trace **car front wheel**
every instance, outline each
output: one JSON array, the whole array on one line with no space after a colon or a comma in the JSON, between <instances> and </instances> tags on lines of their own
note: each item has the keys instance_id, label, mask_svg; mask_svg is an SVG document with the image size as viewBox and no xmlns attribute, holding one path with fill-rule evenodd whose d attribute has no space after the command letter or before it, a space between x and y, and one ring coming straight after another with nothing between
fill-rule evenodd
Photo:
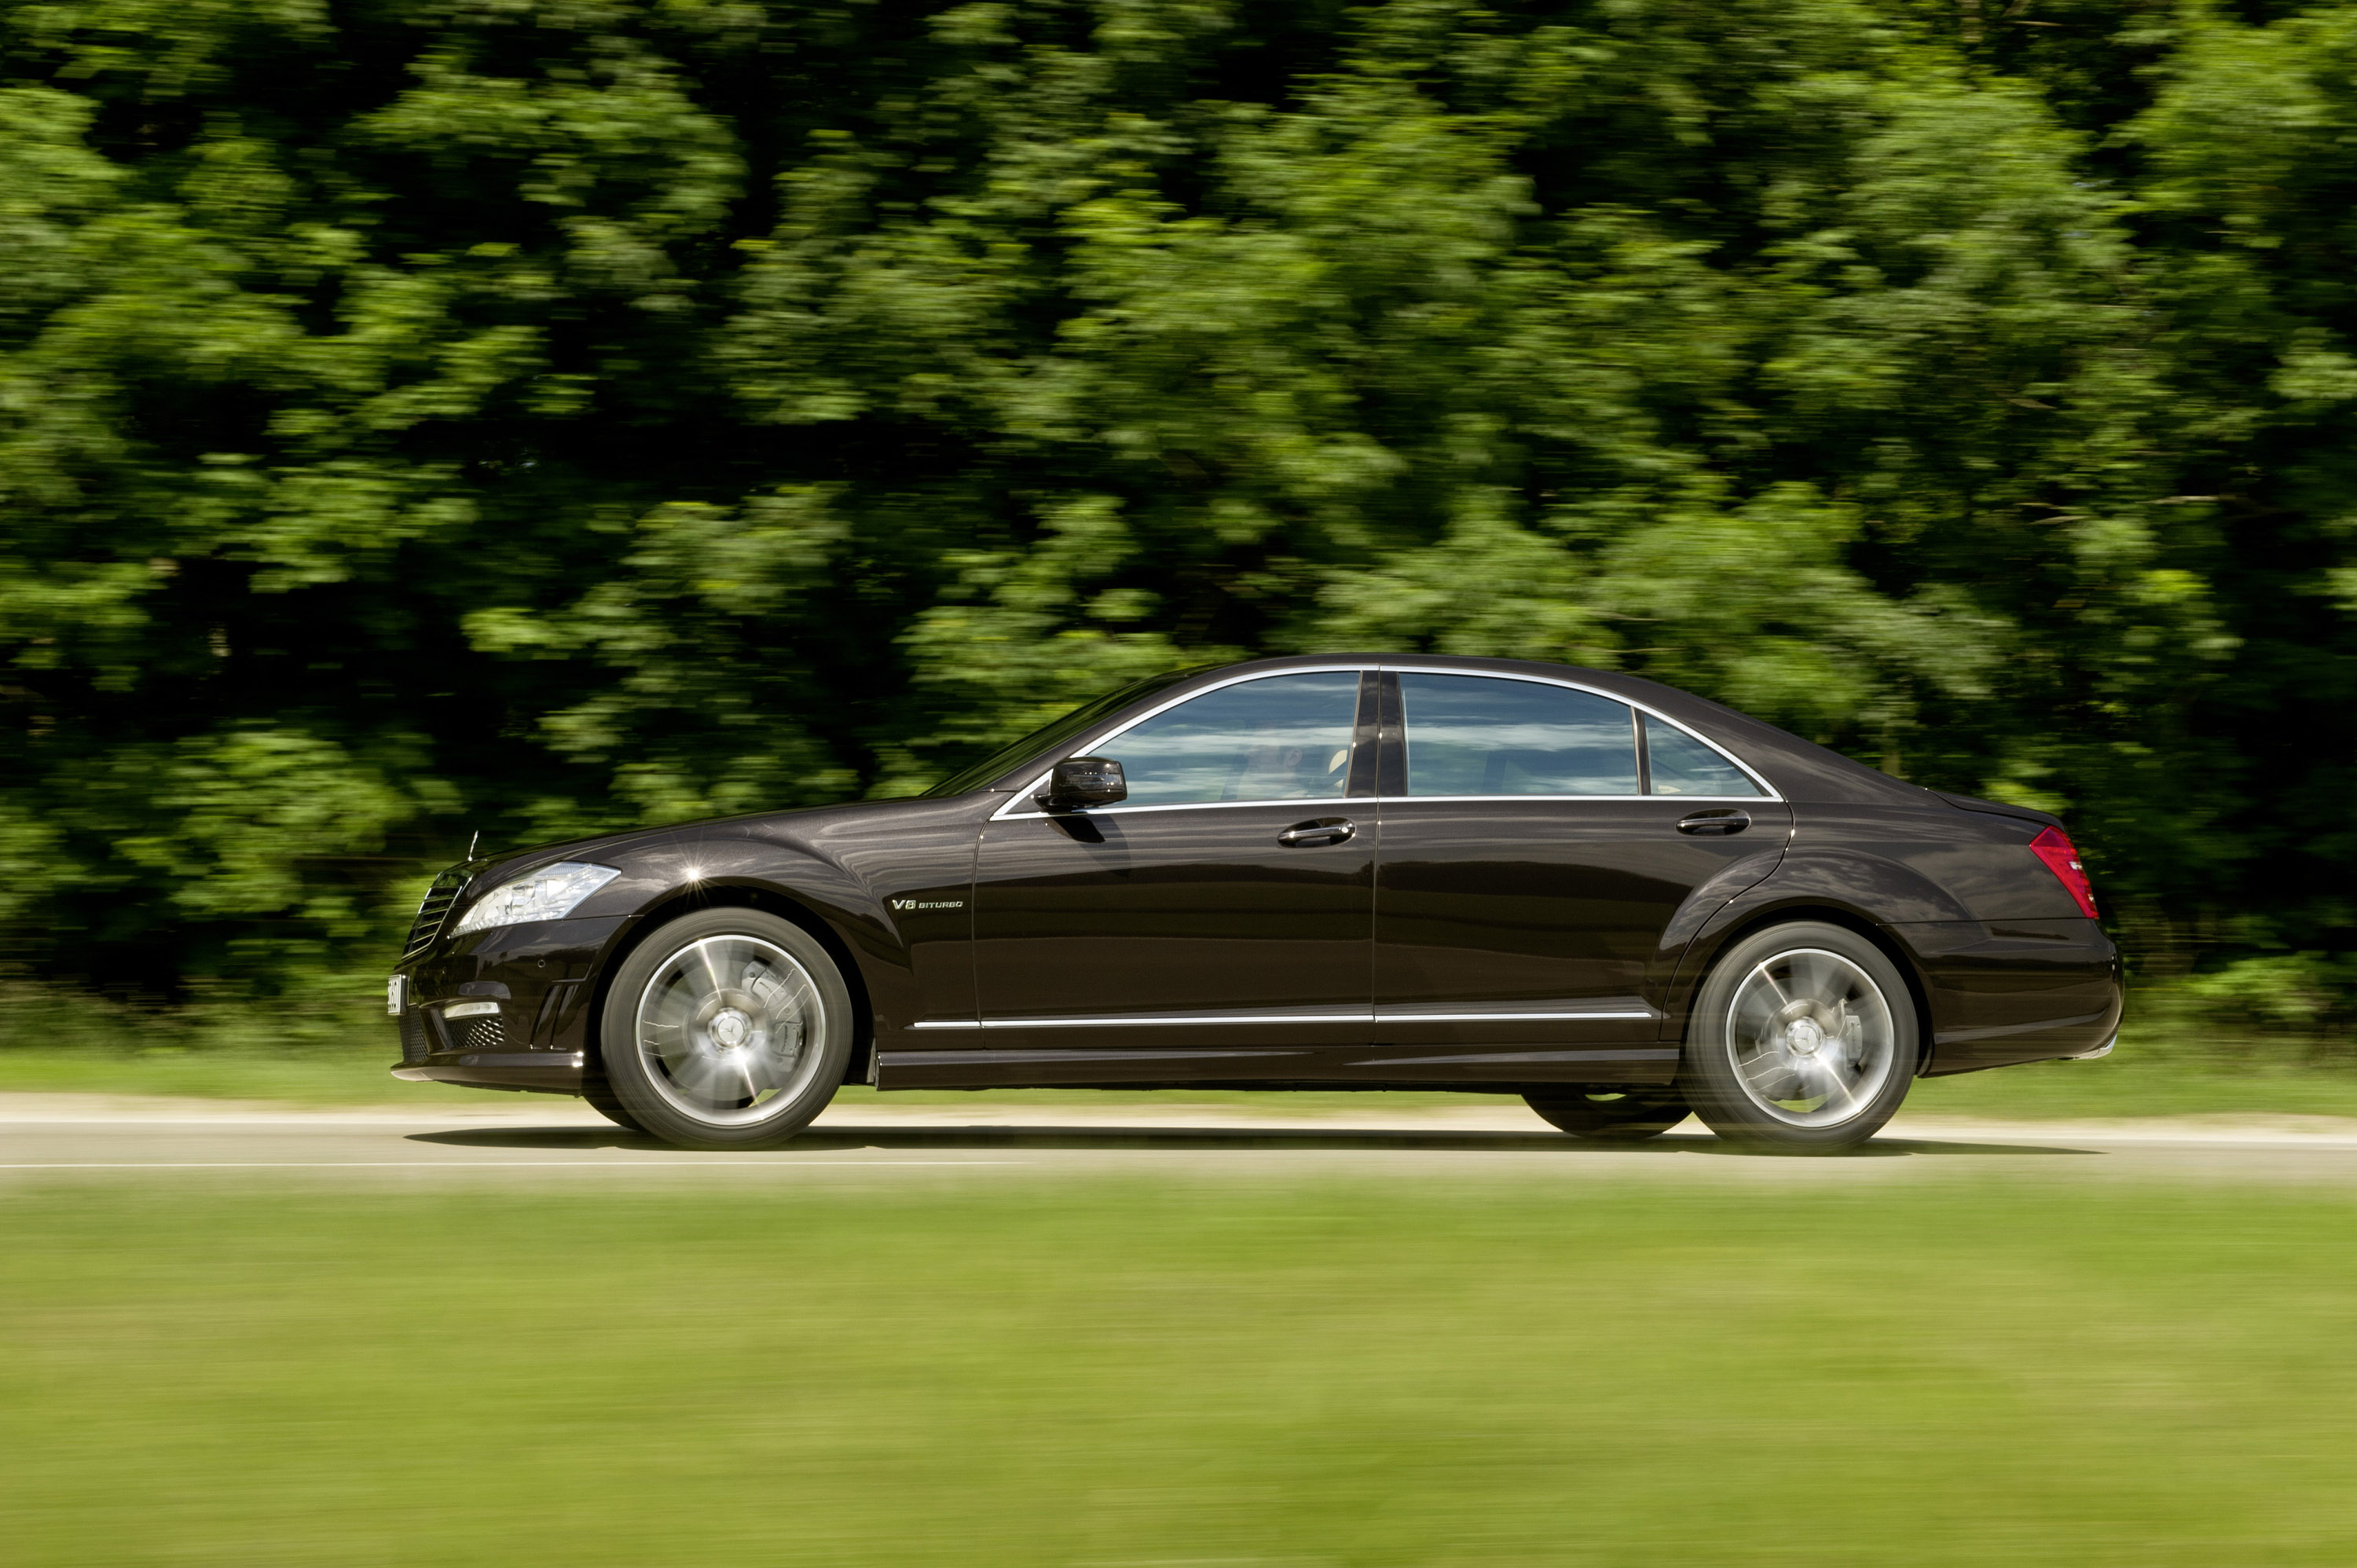
<instances>
[{"instance_id":1,"label":"car front wheel","mask_svg":"<svg viewBox=\"0 0 2357 1568\"><path fill-rule=\"evenodd\" d=\"M797 925L760 911L730 908L702 911L670 922L647 937L617 969L601 1017L600 1050L605 1085L632 1123L673 1144L707 1151L759 1149L783 1145L827 1105L842 1079L853 1046L853 1007L842 974L821 942Z\"/></svg>"},{"instance_id":2,"label":"car front wheel","mask_svg":"<svg viewBox=\"0 0 2357 1568\"><path fill-rule=\"evenodd\" d=\"M1767 929L1739 941L1721 956L1699 991L1690 1026L1678 1085L1696 1114L1722 1138L1764 1152L1796 1154L1833 1153L1854 1147L1874 1135L1893 1115L1908 1091L1921 1052L1913 999L1896 966L1878 947L1848 929L1817 922L1795 922Z\"/></svg>"},{"instance_id":3,"label":"car front wheel","mask_svg":"<svg viewBox=\"0 0 2357 1568\"><path fill-rule=\"evenodd\" d=\"M628 1132L642 1133L646 1131L621 1104L600 1075L592 1073L585 1083L582 1096L592 1108L607 1120Z\"/></svg>"}]
</instances>

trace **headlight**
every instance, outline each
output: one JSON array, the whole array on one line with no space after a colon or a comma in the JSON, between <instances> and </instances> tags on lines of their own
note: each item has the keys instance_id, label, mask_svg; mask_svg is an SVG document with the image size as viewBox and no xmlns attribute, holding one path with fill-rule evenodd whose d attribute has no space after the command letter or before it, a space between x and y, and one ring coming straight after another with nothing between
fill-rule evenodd
<instances>
[{"instance_id":1,"label":"headlight","mask_svg":"<svg viewBox=\"0 0 2357 1568\"><path fill-rule=\"evenodd\" d=\"M455 936L500 927L560 918L619 874L617 869L586 863L559 863L503 885L473 903L449 934Z\"/></svg>"}]
</instances>

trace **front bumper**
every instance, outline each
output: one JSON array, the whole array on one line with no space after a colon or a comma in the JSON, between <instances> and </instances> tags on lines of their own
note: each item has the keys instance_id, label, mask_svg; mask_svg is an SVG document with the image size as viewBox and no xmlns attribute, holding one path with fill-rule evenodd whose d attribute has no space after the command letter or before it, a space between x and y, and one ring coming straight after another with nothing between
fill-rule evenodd
<instances>
[{"instance_id":1,"label":"front bumper","mask_svg":"<svg viewBox=\"0 0 2357 1568\"><path fill-rule=\"evenodd\" d=\"M579 1094L594 1047L591 1015L605 958L628 922L617 917L539 922L489 930L436 943L394 972L404 982L398 1015L403 1061L392 1070L401 1079L498 1090Z\"/></svg>"},{"instance_id":2,"label":"front bumper","mask_svg":"<svg viewBox=\"0 0 2357 1568\"><path fill-rule=\"evenodd\" d=\"M395 1078L412 1081L430 1081L485 1089L579 1095L583 1087L585 1054L577 1051L564 1054L543 1052L447 1053L433 1056L414 1065L405 1063L390 1069Z\"/></svg>"}]
</instances>

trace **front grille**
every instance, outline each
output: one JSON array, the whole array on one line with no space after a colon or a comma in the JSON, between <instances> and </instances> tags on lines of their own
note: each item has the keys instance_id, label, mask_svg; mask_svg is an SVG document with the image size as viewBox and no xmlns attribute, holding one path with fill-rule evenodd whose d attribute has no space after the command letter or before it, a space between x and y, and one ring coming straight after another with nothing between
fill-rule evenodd
<instances>
[{"instance_id":1,"label":"front grille","mask_svg":"<svg viewBox=\"0 0 2357 1568\"><path fill-rule=\"evenodd\" d=\"M501 1021L495 1016L466 1021L462 1027L465 1042L463 1049L479 1052L499 1051L504 1047L504 1036Z\"/></svg>"},{"instance_id":2,"label":"front grille","mask_svg":"<svg viewBox=\"0 0 2357 1568\"><path fill-rule=\"evenodd\" d=\"M404 962L426 950L439 934L453 905L469 879L462 870L453 869L443 873L436 878L422 901L400 960Z\"/></svg>"},{"instance_id":3,"label":"front grille","mask_svg":"<svg viewBox=\"0 0 2357 1568\"><path fill-rule=\"evenodd\" d=\"M403 1062L407 1065L414 1065L424 1061L431 1051L431 1042L427 1025L423 1014L412 1008L399 1020Z\"/></svg>"}]
</instances>

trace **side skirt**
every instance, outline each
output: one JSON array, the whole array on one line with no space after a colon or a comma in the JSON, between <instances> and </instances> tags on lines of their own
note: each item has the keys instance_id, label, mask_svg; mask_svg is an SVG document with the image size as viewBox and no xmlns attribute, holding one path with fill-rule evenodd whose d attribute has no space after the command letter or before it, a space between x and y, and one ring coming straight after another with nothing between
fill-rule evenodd
<instances>
[{"instance_id":1,"label":"side skirt","mask_svg":"<svg viewBox=\"0 0 2357 1568\"><path fill-rule=\"evenodd\" d=\"M1440 1049L1426 1046L1391 1047L1302 1046L1144 1048L885 1050L877 1053L878 1089L1052 1087L1487 1090L1513 1093L1531 1084L1664 1084L1674 1079L1680 1053L1675 1046Z\"/></svg>"}]
</instances>

